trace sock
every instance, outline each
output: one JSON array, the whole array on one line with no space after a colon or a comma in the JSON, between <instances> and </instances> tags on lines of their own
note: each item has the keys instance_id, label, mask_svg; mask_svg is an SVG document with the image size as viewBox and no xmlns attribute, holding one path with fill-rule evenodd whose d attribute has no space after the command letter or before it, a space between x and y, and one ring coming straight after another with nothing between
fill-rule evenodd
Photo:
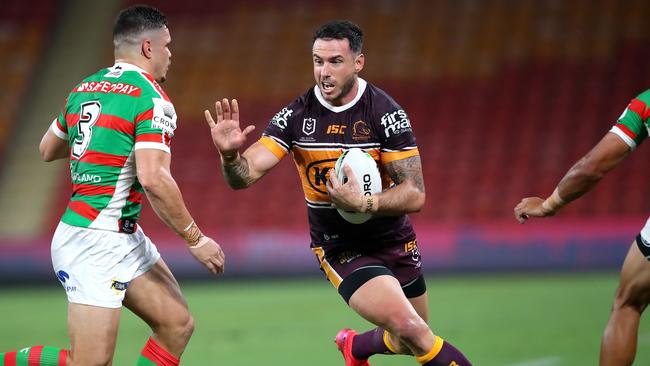
<instances>
[{"instance_id":1,"label":"sock","mask_svg":"<svg viewBox=\"0 0 650 366\"><path fill-rule=\"evenodd\" d=\"M422 356L416 357L417 361L424 366L472 366L470 362L461 352L448 342L439 337L436 336L433 348L430 352Z\"/></svg>"},{"instance_id":2,"label":"sock","mask_svg":"<svg viewBox=\"0 0 650 366\"><path fill-rule=\"evenodd\" d=\"M375 354L394 354L394 347L390 343L388 339L388 333L382 328L379 327L361 334L357 334L353 339L351 352L354 357L360 360L364 360Z\"/></svg>"},{"instance_id":3,"label":"sock","mask_svg":"<svg viewBox=\"0 0 650 366\"><path fill-rule=\"evenodd\" d=\"M29 347L16 351L4 353L0 353L0 366L66 366L67 350L54 347L44 346L35 346L33 347Z\"/></svg>"},{"instance_id":4,"label":"sock","mask_svg":"<svg viewBox=\"0 0 650 366\"><path fill-rule=\"evenodd\" d=\"M175 357L167 351L160 346L150 337L146 344L141 352L141 355L137 361L136 366L178 366L180 361L180 360Z\"/></svg>"}]
</instances>

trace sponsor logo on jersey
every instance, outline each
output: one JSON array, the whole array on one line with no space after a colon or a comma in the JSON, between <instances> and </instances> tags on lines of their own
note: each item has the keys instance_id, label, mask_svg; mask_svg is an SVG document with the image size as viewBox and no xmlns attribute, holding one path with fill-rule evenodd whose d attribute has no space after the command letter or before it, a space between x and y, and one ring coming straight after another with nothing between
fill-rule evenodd
<instances>
[{"instance_id":1,"label":"sponsor logo on jersey","mask_svg":"<svg viewBox=\"0 0 650 366\"><path fill-rule=\"evenodd\" d=\"M418 264L416 267L418 267L422 264L420 262L421 256L419 250L417 246L417 242L418 241L414 240L405 244L404 250L408 253L409 251L411 254L411 259Z\"/></svg>"},{"instance_id":2,"label":"sponsor logo on jersey","mask_svg":"<svg viewBox=\"0 0 650 366\"><path fill-rule=\"evenodd\" d=\"M285 107L272 118L271 123L272 124L283 130L286 128L288 124L288 120L291 116L293 114L293 110L289 109Z\"/></svg>"},{"instance_id":3,"label":"sponsor logo on jersey","mask_svg":"<svg viewBox=\"0 0 650 366\"><path fill-rule=\"evenodd\" d=\"M328 174L329 170L333 168L337 158L315 161L306 166L306 173L309 185L315 190L320 193L327 194L325 186L328 178Z\"/></svg>"},{"instance_id":4,"label":"sponsor logo on jersey","mask_svg":"<svg viewBox=\"0 0 650 366\"><path fill-rule=\"evenodd\" d=\"M388 139L388 137L398 135L402 133L412 131L411 128L410 121L404 110L396 110L396 111L387 113L382 116L380 120L381 124L385 129L384 130L385 135Z\"/></svg>"},{"instance_id":5,"label":"sponsor logo on jersey","mask_svg":"<svg viewBox=\"0 0 650 366\"><path fill-rule=\"evenodd\" d=\"M329 125L326 132L328 134L338 134L343 135L345 134L345 130L347 127L346 125L342 125L332 124L333 125Z\"/></svg>"},{"instance_id":6,"label":"sponsor logo on jersey","mask_svg":"<svg viewBox=\"0 0 650 366\"><path fill-rule=\"evenodd\" d=\"M98 82L83 82L73 90L73 93L109 93L122 94L132 96L139 97L141 93L141 88L139 87L124 83L113 83L105 80Z\"/></svg>"},{"instance_id":7,"label":"sponsor logo on jersey","mask_svg":"<svg viewBox=\"0 0 650 366\"><path fill-rule=\"evenodd\" d=\"M151 127L156 129L160 129L164 132L166 136L170 138L174 136L174 132L176 128L176 124L177 116L174 108L172 103L159 98L152 98L154 105L153 116L152 118Z\"/></svg>"},{"instance_id":8,"label":"sponsor logo on jersey","mask_svg":"<svg viewBox=\"0 0 650 366\"><path fill-rule=\"evenodd\" d=\"M370 136L371 132L369 127L363 120L359 120L359 121L354 122L353 126L352 139L356 141L366 141L370 139Z\"/></svg>"},{"instance_id":9,"label":"sponsor logo on jersey","mask_svg":"<svg viewBox=\"0 0 650 366\"><path fill-rule=\"evenodd\" d=\"M102 180L101 176L92 174L88 174L84 173L82 174L75 172L71 172L71 178L73 183L75 184L92 182L93 183L100 183Z\"/></svg>"},{"instance_id":10,"label":"sponsor logo on jersey","mask_svg":"<svg viewBox=\"0 0 650 366\"><path fill-rule=\"evenodd\" d=\"M314 118L305 118L304 120L303 118L302 132L306 135L311 135L315 132L316 126L316 119Z\"/></svg>"}]
</instances>

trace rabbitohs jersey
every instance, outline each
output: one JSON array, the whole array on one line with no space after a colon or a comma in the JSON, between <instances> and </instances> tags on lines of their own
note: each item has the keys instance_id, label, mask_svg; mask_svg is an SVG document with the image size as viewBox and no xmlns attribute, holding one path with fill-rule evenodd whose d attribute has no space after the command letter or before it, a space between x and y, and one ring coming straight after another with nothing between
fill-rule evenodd
<instances>
[{"instance_id":1,"label":"rabbitohs jersey","mask_svg":"<svg viewBox=\"0 0 650 366\"><path fill-rule=\"evenodd\" d=\"M127 63L117 63L112 67L103 69L85 79L72 90L67 99L63 111L52 123L51 130L60 138L68 140L70 149L70 169L73 188L71 198L61 221L72 226L130 233L134 232L141 208L143 189L137 179L134 152L138 149L157 149L170 153L170 141L174 134L177 118L173 105L166 94L152 76L138 67Z\"/></svg>"},{"instance_id":2,"label":"rabbitohs jersey","mask_svg":"<svg viewBox=\"0 0 650 366\"><path fill-rule=\"evenodd\" d=\"M358 93L350 103L342 106L333 106L323 99L318 86L308 91L274 116L259 141L280 159L291 152L301 180L307 206L312 245L319 246L344 244L361 246L370 245L376 246L401 244L416 239L408 216L376 217L362 224L352 224L344 220L333 207L326 190L326 182L330 172L344 149L358 147L369 153L379 165L384 190L393 183L382 166L393 161L419 155L415 140L407 114L393 99L380 89L359 78Z\"/></svg>"},{"instance_id":3,"label":"rabbitohs jersey","mask_svg":"<svg viewBox=\"0 0 650 366\"><path fill-rule=\"evenodd\" d=\"M648 128L650 128L650 89L639 95L630 102L619 118L616 124L612 127L610 131L616 134L624 140L630 147L633 150L647 138L648 134Z\"/></svg>"}]
</instances>

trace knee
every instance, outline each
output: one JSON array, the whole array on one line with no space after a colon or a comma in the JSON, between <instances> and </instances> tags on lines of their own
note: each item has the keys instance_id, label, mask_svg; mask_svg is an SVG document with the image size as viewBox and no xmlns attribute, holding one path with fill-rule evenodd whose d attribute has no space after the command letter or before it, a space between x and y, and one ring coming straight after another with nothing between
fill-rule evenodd
<instances>
[{"instance_id":1,"label":"knee","mask_svg":"<svg viewBox=\"0 0 650 366\"><path fill-rule=\"evenodd\" d=\"M613 304L613 311L632 310L642 313L648 305L649 300L647 292L639 290L633 285L629 285L625 286L619 286L617 289Z\"/></svg>"},{"instance_id":2,"label":"knee","mask_svg":"<svg viewBox=\"0 0 650 366\"><path fill-rule=\"evenodd\" d=\"M180 343L186 344L193 334L195 327L195 323L193 318L189 312L184 313L186 314L178 315L164 324L161 324L153 331L158 334L163 338L173 340Z\"/></svg>"},{"instance_id":3,"label":"knee","mask_svg":"<svg viewBox=\"0 0 650 366\"><path fill-rule=\"evenodd\" d=\"M431 332L427 324L418 316L414 314L409 314L405 315L395 315L390 318L387 326L388 332L401 339L409 340L421 338L424 333Z\"/></svg>"}]
</instances>

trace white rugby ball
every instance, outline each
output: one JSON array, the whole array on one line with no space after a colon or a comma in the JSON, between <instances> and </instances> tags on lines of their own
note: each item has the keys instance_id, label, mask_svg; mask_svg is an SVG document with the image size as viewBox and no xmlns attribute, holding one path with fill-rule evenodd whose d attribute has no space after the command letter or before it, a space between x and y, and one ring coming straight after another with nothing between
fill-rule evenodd
<instances>
[{"instance_id":1,"label":"white rugby ball","mask_svg":"<svg viewBox=\"0 0 650 366\"><path fill-rule=\"evenodd\" d=\"M343 170L343 166L348 165L353 172L362 193L367 196L382 191L382 183L380 174L376 163L372 156L363 150L358 148L351 148L348 150L344 151L335 164L335 171L338 178L341 183L346 183L348 179ZM353 212L337 209L340 215L347 221L354 224L360 224L369 220L373 216L368 213Z\"/></svg>"}]
</instances>

